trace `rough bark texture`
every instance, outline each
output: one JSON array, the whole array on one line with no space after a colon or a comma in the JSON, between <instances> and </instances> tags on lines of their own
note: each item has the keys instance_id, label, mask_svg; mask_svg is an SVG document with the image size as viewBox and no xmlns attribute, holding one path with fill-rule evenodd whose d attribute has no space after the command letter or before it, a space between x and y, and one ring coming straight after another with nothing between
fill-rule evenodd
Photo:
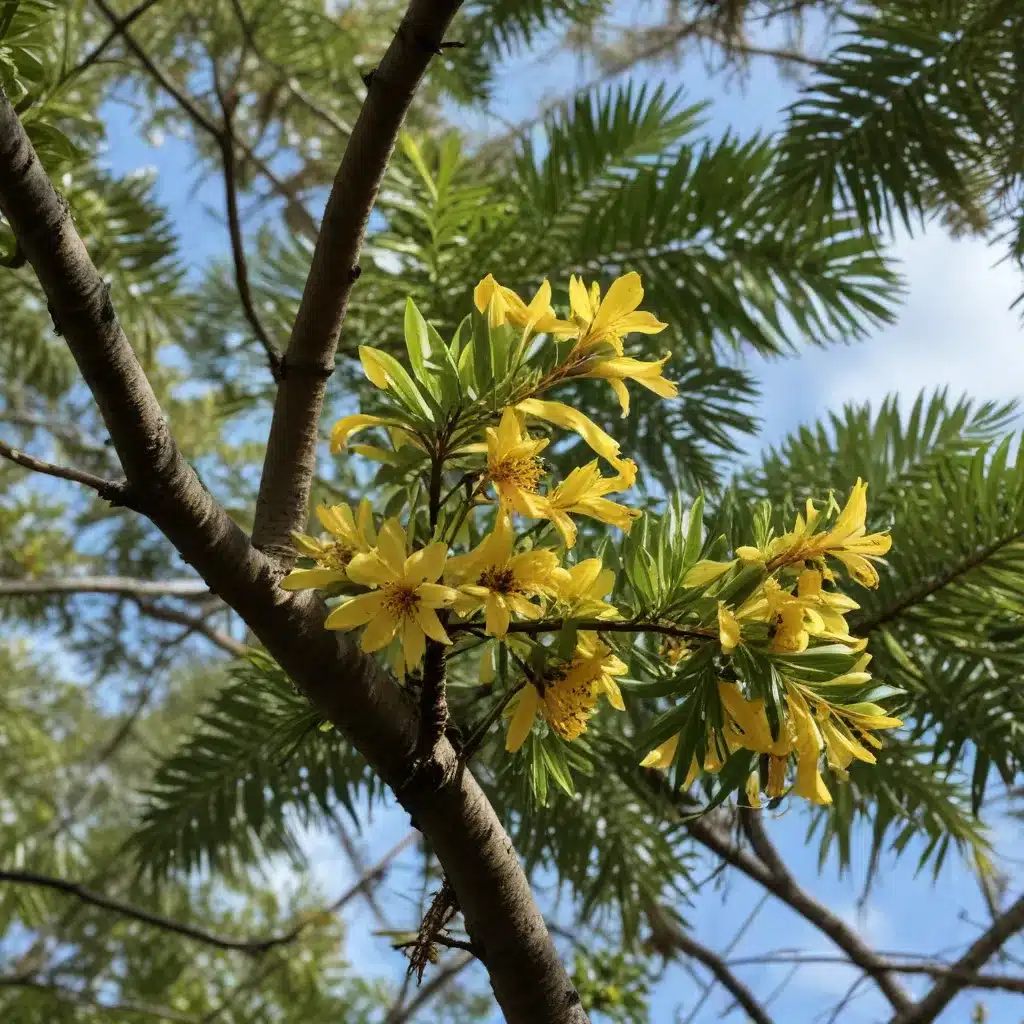
<instances>
[{"instance_id":1,"label":"rough bark texture","mask_svg":"<svg viewBox=\"0 0 1024 1024\"><path fill-rule=\"evenodd\" d=\"M315 469L319 422L327 380L334 369L335 353L352 286L358 276L358 258L369 217L389 158L412 99L431 59L438 53L446 31L462 0L413 0L380 65L369 75L367 97L351 135L327 204L301 303L284 359L255 514L253 543L287 564L294 559L290 533L305 528L311 483Z\"/></svg>"},{"instance_id":2,"label":"rough bark texture","mask_svg":"<svg viewBox=\"0 0 1024 1024\"><path fill-rule=\"evenodd\" d=\"M132 504L155 523L210 587L238 613L284 669L394 789L408 779L417 737L415 710L396 682L356 648L347 635L324 631L324 603L312 593L288 594L278 588L279 567L256 548L199 481L177 448L153 392L118 321L107 291L72 223L67 204L55 192L6 96L0 97L0 207L44 289L54 318L95 398L125 473ZM447 773L452 780L437 791L409 787L402 800L432 845L456 891L474 947L478 947L506 1019L517 1024L580 1024L588 1019L555 951L507 835L469 771ZM453 764L455 753L444 739L436 751L442 762Z\"/></svg>"}]
</instances>

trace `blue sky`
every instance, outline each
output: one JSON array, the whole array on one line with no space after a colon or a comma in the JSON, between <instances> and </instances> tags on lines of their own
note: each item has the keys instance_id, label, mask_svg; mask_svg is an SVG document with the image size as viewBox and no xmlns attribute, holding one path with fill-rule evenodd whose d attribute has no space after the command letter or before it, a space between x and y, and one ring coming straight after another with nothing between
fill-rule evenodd
<instances>
[{"instance_id":1,"label":"blue sky","mask_svg":"<svg viewBox=\"0 0 1024 1024\"><path fill-rule=\"evenodd\" d=\"M1009 265L994 266L1000 254L976 242L952 242L935 230L913 238L898 236L893 251L902 260L909 290L897 323L855 346L806 351L799 359L748 361L763 386L761 444L773 444L794 428L848 402L877 401L894 390L911 402L920 389L947 385L981 399L1018 398L1024 378L1024 347L1017 315L1008 308L1024 284ZM987 914L972 874L952 856L934 885L929 875L914 877L915 849L898 861L886 860L865 905L858 907L869 845L866 834L855 838L852 874L841 879L833 862L817 873L817 841L806 839L807 815L795 807L768 825L788 864L812 893L863 931L868 941L887 951L945 955L973 939ZM227 251L223 225L198 210L200 202L221 209L220 183L214 180L192 195L194 175L183 147L171 139L156 148L134 134L126 107L110 107L109 165L120 172L151 164L157 169L159 194L181 226L184 249L196 263ZM667 80L686 89L687 100L712 99L710 132L770 130L793 90L769 61L755 61L747 83L708 78L696 57ZM553 59L543 56L509 62L496 92L492 113L511 123L529 115L542 100L589 79L594 70L569 58ZM722 890L705 889L684 913L702 942L722 950L761 895L754 884L733 877ZM779 1022L809 1022L843 994L856 975L840 965L804 966L771 1006ZM739 957L784 947L822 953L835 952L828 941L788 911L770 900L732 954ZM382 940L368 940L374 921L360 910L353 919L348 953L360 969L388 974L396 971L397 959ZM670 968L656 992L651 1019L658 1022L684 1021L696 995L696 986L682 969ZM353 880L348 863L331 840L311 835L308 849L327 896L336 895ZM368 861L375 859L403 835L408 823L400 812L383 810L363 836ZM415 910L403 894L413 859L405 857L384 886L386 908L398 926L414 926ZM887 1019L884 1005L868 985L841 1018L847 1024ZM1024 1021L1024 999L986 994L992 1022ZM786 966L737 969L762 997L786 976ZM996 846L1008 853L1022 843L1021 826L1000 821ZM947 1022L968 1020L974 996L959 998L940 1019ZM720 992L707 1002L697 1022L716 1021L729 1000ZM484 131L498 124L491 117L456 114L467 130ZM275 884L288 887L290 868L277 863L271 873ZM1007 864L1016 878L1011 893L1021 886L1020 864ZM484 985L482 969L474 967L466 974ZM921 991L921 980L907 979L908 989Z\"/></svg>"}]
</instances>

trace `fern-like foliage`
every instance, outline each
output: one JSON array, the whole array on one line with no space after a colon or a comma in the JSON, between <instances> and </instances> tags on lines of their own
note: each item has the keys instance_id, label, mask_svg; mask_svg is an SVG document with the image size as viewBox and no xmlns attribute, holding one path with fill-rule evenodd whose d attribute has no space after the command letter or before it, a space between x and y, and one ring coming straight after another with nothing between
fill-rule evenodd
<instances>
[{"instance_id":1,"label":"fern-like foliage","mask_svg":"<svg viewBox=\"0 0 1024 1024\"><path fill-rule=\"evenodd\" d=\"M294 828L324 820L339 803L355 815L354 801L362 789L373 791L378 784L359 755L332 730L324 731L322 719L270 658L256 655L231 669L231 679L201 715L193 731L173 755L161 763L147 792L140 826L131 843L142 868L157 875L176 870L187 871L207 867L229 874L268 852L282 851L301 862L302 856Z\"/></svg>"},{"instance_id":2,"label":"fern-like foliage","mask_svg":"<svg viewBox=\"0 0 1024 1024\"><path fill-rule=\"evenodd\" d=\"M991 145L1017 119L1008 102L1019 79L1020 7L1011 0L950 0L926 5L900 0L851 18L848 35L790 109L777 182L779 193L799 203L819 203L854 211L865 226L892 225L897 218L907 226L936 208L975 230L986 227L992 188L1002 173L990 165Z\"/></svg>"}]
</instances>

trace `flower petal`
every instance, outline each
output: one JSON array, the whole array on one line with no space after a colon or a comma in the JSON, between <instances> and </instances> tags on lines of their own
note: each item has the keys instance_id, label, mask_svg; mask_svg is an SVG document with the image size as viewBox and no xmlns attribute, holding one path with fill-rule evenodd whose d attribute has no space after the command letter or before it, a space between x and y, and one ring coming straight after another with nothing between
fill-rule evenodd
<instances>
[{"instance_id":1,"label":"flower petal","mask_svg":"<svg viewBox=\"0 0 1024 1024\"><path fill-rule=\"evenodd\" d=\"M452 642L434 610L421 604L416 609L415 616L418 627L425 635L445 645L450 645Z\"/></svg>"},{"instance_id":2,"label":"flower petal","mask_svg":"<svg viewBox=\"0 0 1024 1024\"><path fill-rule=\"evenodd\" d=\"M528 683L521 691L508 727L505 747L508 752L514 752L520 749L531 730L540 699L537 690L533 685Z\"/></svg>"},{"instance_id":3,"label":"flower petal","mask_svg":"<svg viewBox=\"0 0 1024 1024\"><path fill-rule=\"evenodd\" d=\"M404 571L405 578L413 582L422 582L427 581L434 583L442 574L448 552L448 546L442 542L436 542L414 552L405 560Z\"/></svg>"},{"instance_id":4,"label":"flower petal","mask_svg":"<svg viewBox=\"0 0 1024 1024\"><path fill-rule=\"evenodd\" d=\"M373 592L360 595L333 609L325 621L325 628L346 630L367 623L381 612L383 596L380 592Z\"/></svg>"},{"instance_id":5,"label":"flower petal","mask_svg":"<svg viewBox=\"0 0 1024 1024\"><path fill-rule=\"evenodd\" d=\"M347 575L353 582L366 586L378 586L394 581L396 574L393 569L384 562L376 551L371 551L354 555L347 568Z\"/></svg>"},{"instance_id":6,"label":"flower petal","mask_svg":"<svg viewBox=\"0 0 1024 1024\"><path fill-rule=\"evenodd\" d=\"M296 569L278 583L281 589L288 591L323 588L346 579L346 575L344 571L332 569L312 568L308 569Z\"/></svg>"}]
</instances>

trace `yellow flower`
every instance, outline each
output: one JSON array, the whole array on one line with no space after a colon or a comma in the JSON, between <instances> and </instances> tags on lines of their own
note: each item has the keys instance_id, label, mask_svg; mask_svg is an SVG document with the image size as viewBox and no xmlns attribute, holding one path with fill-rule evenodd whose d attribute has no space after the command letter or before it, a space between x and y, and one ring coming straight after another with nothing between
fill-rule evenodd
<instances>
[{"instance_id":1,"label":"yellow flower","mask_svg":"<svg viewBox=\"0 0 1024 1024\"><path fill-rule=\"evenodd\" d=\"M793 792L815 804L827 805L832 803L832 797L820 773L819 760L824 744L819 728L811 714L807 704L796 688L787 685L787 703L789 715L795 734L795 750L797 761L796 779Z\"/></svg>"},{"instance_id":2,"label":"yellow flower","mask_svg":"<svg viewBox=\"0 0 1024 1024\"><path fill-rule=\"evenodd\" d=\"M453 607L460 616L469 617L481 607L485 608L485 629L488 634L498 637L506 636L513 613L522 618L535 619L542 615L544 609L530 601L530 597L547 596L554 594L553 574L558 567L558 559L553 551L535 550L512 555L514 537L507 516L499 512L494 532L485 537L473 552L449 560L445 575L446 583L457 586L459 594Z\"/></svg>"},{"instance_id":3,"label":"yellow flower","mask_svg":"<svg viewBox=\"0 0 1024 1024\"><path fill-rule=\"evenodd\" d=\"M604 379L610 384L619 401L623 417L628 416L630 405L629 395L624 380L633 380L663 398L675 398L679 392L676 383L665 378L662 374L662 368L670 357L667 353L660 361L645 361L624 357L601 360L588 366L582 377Z\"/></svg>"},{"instance_id":4,"label":"yellow flower","mask_svg":"<svg viewBox=\"0 0 1024 1024\"><path fill-rule=\"evenodd\" d=\"M565 618L582 619L588 618L613 619L621 617L619 611L605 600L614 588L614 572L604 566L599 558L589 558L568 568L560 568L552 575L556 590L557 609Z\"/></svg>"},{"instance_id":5,"label":"yellow flower","mask_svg":"<svg viewBox=\"0 0 1024 1024\"><path fill-rule=\"evenodd\" d=\"M877 571L872 563L888 552L891 546L891 537L885 533L866 534L866 499L867 485L859 477L849 498L831 529L820 533L813 533L821 514L808 498L805 515L798 514L793 530L771 542L764 555L770 569L802 561L808 561L831 556L842 562L852 577L863 586L878 587L879 580Z\"/></svg>"},{"instance_id":6,"label":"yellow flower","mask_svg":"<svg viewBox=\"0 0 1024 1024\"><path fill-rule=\"evenodd\" d=\"M641 767L650 767L668 771L671 766L678 748L679 735L676 734L648 753L640 763Z\"/></svg>"},{"instance_id":7,"label":"yellow flower","mask_svg":"<svg viewBox=\"0 0 1024 1024\"><path fill-rule=\"evenodd\" d=\"M740 626L736 616L723 602L718 602L718 619L720 643L723 653L730 654L741 641Z\"/></svg>"},{"instance_id":8,"label":"yellow flower","mask_svg":"<svg viewBox=\"0 0 1024 1024\"><path fill-rule=\"evenodd\" d=\"M488 476L495 486L503 509L516 511L523 515L534 518L548 518L548 502L537 491L544 468L538 455L549 443L547 439L532 439L522 431L516 412L510 407L504 409L497 429L488 427L486 431L487 442Z\"/></svg>"},{"instance_id":9,"label":"yellow flower","mask_svg":"<svg viewBox=\"0 0 1024 1024\"><path fill-rule=\"evenodd\" d=\"M629 272L613 282L602 302L598 283L594 282L588 292L582 280L573 275L570 280L569 292L572 318L581 331L577 348L585 349L606 341L619 356L623 355L622 337L630 333L657 334L669 325L659 321L650 313L638 310L644 294L639 273Z\"/></svg>"},{"instance_id":10,"label":"yellow flower","mask_svg":"<svg viewBox=\"0 0 1024 1024\"><path fill-rule=\"evenodd\" d=\"M572 741L586 731L588 719L594 714L600 694L605 692L614 706L621 709L621 697L612 676L624 674L626 668L604 643L596 639L592 643L579 645L571 663L556 674L543 680L540 689L531 682L520 691L509 712L509 723L506 739L506 750L514 752L523 745L538 712L562 740Z\"/></svg>"},{"instance_id":11,"label":"yellow flower","mask_svg":"<svg viewBox=\"0 0 1024 1024\"><path fill-rule=\"evenodd\" d=\"M585 515L629 532L634 520L642 514L639 510L632 509L608 499L607 494L627 489L635 480L636 465L629 460L623 460L621 473L614 477L603 477L596 459L583 467L577 467L548 495L549 517L561 533L567 548L572 548L576 542L577 530L568 513Z\"/></svg>"},{"instance_id":12,"label":"yellow flower","mask_svg":"<svg viewBox=\"0 0 1024 1024\"><path fill-rule=\"evenodd\" d=\"M620 447L619 443L581 412L563 403L536 399L527 399L517 404L516 409L523 414L546 421L579 434L592 450L605 459L617 470L621 472L624 460L619 457Z\"/></svg>"},{"instance_id":13,"label":"yellow flower","mask_svg":"<svg viewBox=\"0 0 1024 1024\"><path fill-rule=\"evenodd\" d=\"M325 621L326 628L346 630L365 624L361 642L362 650L369 653L385 647L398 634L401 647L400 670L406 674L422 662L427 636L443 644L452 643L436 613L436 609L451 605L457 596L456 591L435 582L442 576L448 549L443 543L434 543L407 555L407 536L398 519L390 519L383 525L373 551L354 555L346 571L353 582L375 588L369 592L356 597L332 611Z\"/></svg>"},{"instance_id":14,"label":"yellow flower","mask_svg":"<svg viewBox=\"0 0 1024 1024\"><path fill-rule=\"evenodd\" d=\"M493 327L500 326L507 321L532 333L574 334L578 329L571 323L557 319L551 305L551 286L545 278L534 297L528 305L512 290L499 284L490 273L474 289L474 303L481 313L487 312L489 325Z\"/></svg>"},{"instance_id":15,"label":"yellow flower","mask_svg":"<svg viewBox=\"0 0 1024 1024\"><path fill-rule=\"evenodd\" d=\"M316 511L319 521L334 539L325 541L294 532L293 537L296 548L303 554L314 559L318 567L310 569L295 569L279 583L282 589L290 591L321 588L347 579L346 569L354 554L368 551L376 542L376 534L373 522L372 505L366 498L360 503L357 522L348 504L330 506L318 505Z\"/></svg>"}]
</instances>

